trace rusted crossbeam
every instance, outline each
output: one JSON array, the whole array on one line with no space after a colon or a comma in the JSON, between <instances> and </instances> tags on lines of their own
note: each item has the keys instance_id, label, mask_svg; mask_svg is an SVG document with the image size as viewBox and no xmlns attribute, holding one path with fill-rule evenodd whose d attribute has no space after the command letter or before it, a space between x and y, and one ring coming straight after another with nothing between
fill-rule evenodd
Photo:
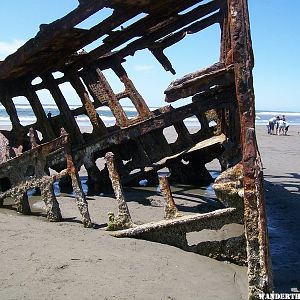
<instances>
[{"instance_id":1,"label":"rusted crossbeam","mask_svg":"<svg viewBox=\"0 0 300 300\"><path fill-rule=\"evenodd\" d=\"M15 201L17 211L23 214L30 214L31 212L28 200L27 191L33 188L39 188L41 192L41 196L46 205L47 217L50 221L60 221L62 218L58 203L54 194L53 185L54 182L68 175L71 177L73 189L75 196L77 205L82 217L82 220L85 227L90 227L92 226L88 210L88 206L83 192L81 186L76 169L74 165L69 146L68 136L65 131L62 131L62 135L58 138L50 142L44 144L38 145L36 141L36 133L32 128L30 134L30 138L32 149L24 152L15 157L7 159L0 164L0 178L7 178L11 186L5 191L0 193L0 198L1 202L7 197L12 197ZM54 152L64 148L65 159L67 164L67 168L56 174L50 176L45 173L47 158Z\"/></svg>"}]
</instances>

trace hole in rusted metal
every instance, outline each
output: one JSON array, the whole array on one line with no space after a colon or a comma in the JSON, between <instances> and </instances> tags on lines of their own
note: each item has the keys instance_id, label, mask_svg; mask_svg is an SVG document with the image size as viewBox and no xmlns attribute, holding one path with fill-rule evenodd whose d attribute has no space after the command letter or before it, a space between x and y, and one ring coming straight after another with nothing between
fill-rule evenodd
<instances>
[{"instance_id":1,"label":"hole in rusted metal","mask_svg":"<svg viewBox=\"0 0 300 300\"><path fill-rule=\"evenodd\" d=\"M92 130L92 125L90 120L88 116L84 114L83 114L75 117L76 121L79 126L81 133L90 133Z\"/></svg>"},{"instance_id":2,"label":"hole in rusted metal","mask_svg":"<svg viewBox=\"0 0 300 300\"><path fill-rule=\"evenodd\" d=\"M99 157L101 158L97 158L95 161L95 163L99 170L101 171L105 168L106 162L104 157Z\"/></svg>"},{"instance_id":3,"label":"hole in rusted metal","mask_svg":"<svg viewBox=\"0 0 300 300\"><path fill-rule=\"evenodd\" d=\"M174 127L175 126L170 126L165 128L164 127L163 133L166 139L169 144L174 143L176 142L178 138L178 134Z\"/></svg>"},{"instance_id":4,"label":"hole in rusted metal","mask_svg":"<svg viewBox=\"0 0 300 300\"><path fill-rule=\"evenodd\" d=\"M58 115L60 113L56 104L49 90L45 89L41 89L41 90L36 91L36 93L40 101L43 105L44 110L46 114L48 114L50 110L52 117Z\"/></svg>"},{"instance_id":5,"label":"hole in rusted metal","mask_svg":"<svg viewBox=\"0 0 300 300\"><path fill-rule=\"evenodd\" d=\"M64 75L65 74L59 71L55 71L57 72L52 73L53 77L56 79L62 78Z\"/></svg>"},{"instance_id":6,"label":"hole in rusted metal","mask_svg":"<svg viewBox=\"0 0 300 300\"><path fill-rule=\"evenodd\" d=\"M99 20L105 19L111 16L113 12L113 9L105 7L92 15L85 19L76 26L75 28L85 29L89 29L98 24L99 22Z\"/></svg>"},{"instance_id":7,"label":"hole in rusted metal","mask_svg":"<svg viewBox=\"0 0 300 300\"><path fill-rule=\"evenodd\" d=\"M183 122L185 125L190 134L193 134L200 131L201 129L201 124L198 119L195 115L192 116L183 120Z\"/></svg>"},{"instance_id":8,"label":"hole in rusted metal","mask_svg":"<svg viewBox=\"0 0 300 300\"><path fill-rule=\"evenodd\" d=\"M191 11L199 6L200 6L198 2L197 4L195 4L192 6L180 12L179 15L183 15ZM203 1L206 2L208 1ZM201 4L203 3L202 1Z\"/></svg>"},{"instance_id":9,"label":"hole in rusted metal","mask_svg":"<svg viewBox=\"0 0 300 300\"><path fill-rule=\"evenodd\" d=\"M110 108L107 106L104 106L97 108L97 111L100 117L107 127L115 125L116 122L116 118L112 115Z\"/></svg>"},{"instance_id":10,"label":"hole in rusted metal","mask_svg":"<svg viewBox=\"0 0 300 300\"><path fill-rule=\"evenodd\" d=\"M139 169L135 169L130 172L130 176L131 175L141 172L141 171L140 167Z\"/></svg>"},{"instance_id":11,"label":"hole in rusted metal","mask_svg":"<svg viewBox=\"0 0 300 300\"><path fill-rule=\"evenodd\" d=\"M189 161L184 159L182 159L181 162L182 163L185 165L188 165L189 163Z\"/></svg>"},{"instance_id":12,"label":"hole in rusted metal","mask_svg":"<svg viewBox=\"0 0 300 300\"><path fill-rule=\"evenodd\" d=\"M32 108L29 103L26 97L23 96L13 97L12 99L15 105L19 119L21 125L25 126L33 123L37 120Z\"/></svg>"},{"instance_id":13,"label":"hole in rusted metal","mask_svg":"<svg viewBox=\"0 0 300 300\"><path fill-rule=\"evenodd\" d=\"M133 103L130 98L128 98L126 97L119 100L119 102L121 105L128 119L130 119L134 118L138 116L138 113L136 109L133 105Z\"/></svg>"},{"instance_id":14,"label":"hole in rusted metal","mask_svg":"<svg viewBox=\"0 0 300 300\"><path fill-rule=\"evenodd\" d=\"M40 77L36 77L36 78L32 80L31 84L34 85L36 85L42 83L42 79Z\"/></svg>"},{"instance_id":15,"label":"hole in rusted metal","mask_svg":"<svg viewBox=\"0 0 300 300\"><path fill-rule=\"evenodd\" d=\"M1 128L5 129L6 130L11 130L12 126L12 125L9 115L8 115L6 110L5 109L1 104L0 106L1 113L0 122Z\"/></svg>"},{"instance_id":16,"label":"hole in rusted metal","mask_svg":"<svg viewBox=\"0 0 300 300\"><path fill-rule=\"evenodd\" d=\"M173 103L172 102L172 107L177 108L191 103L192 101L192 97L188 97L186 98L180 99Z\"/></svg>"},{"instance_id":17,"label":"hole in rusted metal","mask_svg":"<svg viewBox=\"0 0 300 300\"><path fill-rule=\"evenodd\" d=\"M112 89L115 94L116 94L123 91L124 90L124 86L123 84L113 70L109 69L105 69L107 70L103 70L102 73L103 73L105 77Z\"/></svg>"},{"instance_id":18,"label":"hole in rusted metal","mask_svg":"<svg viewBox=\"0 0 300 300\"><path fill-rule=\"evenodd\" d=\"M40 131L36 130L37 136L40 142L41 141L43 140L43 135ZM37 142L38 142L38 141L37 140Z\"/></svg>"},{"instance_id":19,"label":"hole in rusted metal","mask_svg":"<svg viewBox=\"0 0 300 300\"><path fill-rule=\"evenodd\" d=\"M220 50L220 37L221 33L219 24L215 24L210 26L199 32L192 34L187 34L182 40L175 44L170 47L166 48L164 52L171 62L173 67L176 71L177 76L181 77L188 73L192 72L196 69L200 69L207 66L211 65L219 60ZM181 55L185 52L185 56L190 58L187 60L183 60Z\"/></svg>"},{"instance_id":20,"label":"hole in rusted metal","mask_svg":"<svg viewBox=\"0 0 300 300\"><path fill-rule=\"evenodd\" d=\"M129 78L133 81L136 88L142 96L147 95L146 101L152 100L152 106L162 106L164 103L163 97L163 92L170 83L175 77L169 72L161 72L162 68L150 51L139 51L135 53L134 57L129 56L126 60L127 61L121 65L125 68ZM151 82L151 84L145 84L145 78L147 78L147 82Z\"/></svg>"},{"instance_id":21,"label":"hole in rusted metal","mask_svg":"<svg viewBox=\"0 0 300 300\"><path fill-rule=\"evenodd\" d=\"M84 55L83 49L85 52L89 52L93 50L102 45L103 45L103 41L107 36L108 38L108 34L106 34L104 35L90 43L84 46L84 47L80 52L79 50L78 54L82 54Z\"/></svg>"},{"instance_id":22,"label":"hole in rusted metal","mask_svg":"<svg viewBox=\"0 0 300 300\"><path fill-rule=\"evenodd\" d=\"M217 124L215 120L213 120L209 122L209 127L213 127L217 126Z\"/></svg>"},{"instance_id":23,"label":"hole in rusted metal","mask_svg":"<svg viewBox=\"0 0 300 300\"><path fill-rule=\"evenodd\" d=\"M81 103L80 99L78 95L72 86L69 82L63 82L65 83L59 84L59 87L66 100L69 104L74 104Z\"/></svg>"},{"instance_id":24,"label":"hole in rusted metal","mask_svg":"<svg viewBox=\"0 0 300 300\"><path fill-rule=\"evenodd\" d=\"M121 31L122 30L131 25L139 20L140 20L147 16L149 14L143 13L139 13L139 14L131 18L118 27Z\"/></svg>"}]
</instances>

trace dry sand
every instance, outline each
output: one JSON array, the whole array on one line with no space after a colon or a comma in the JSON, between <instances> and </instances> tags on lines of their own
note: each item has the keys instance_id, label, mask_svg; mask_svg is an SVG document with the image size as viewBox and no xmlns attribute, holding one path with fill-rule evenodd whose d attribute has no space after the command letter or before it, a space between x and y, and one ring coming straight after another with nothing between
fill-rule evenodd
<instances>
[{"instance_id":1,"label":"dry sand","mask_svg":"<svg viewBox=\"0 0 300 300\"><path fill-rule=\"evenodd\" d=\"M246 268L214 260L170 246L142 240L113 238L104 229L106 225L108 211L116 211L116 203L111 194L100 196L89 196L88 200L91 217L95 225L95 229L85 229L80 222L79 214L72 196L58 197L64 221L59 223L50 223L39 213L33 216L18 215L14 210L1 208L0 213L0 226L1 230L0 245L1 254L0 259L1 270L0 275L0 299L208 299L221 299L226 300L247 299L247 283ZM295 127L291 127L290 136L267 136L264 127L258 127L257 133L265 170L266 180L268 212L272 228L270 235L275 280L277 291L292 283L299 288L299 243L295 242L298 235L295 228L300 228L297 216L299 205L299 146L300 138ZM150 206L150 202L160 202L161 198L154 188L126 189L126 198L134 222L139 223L163 219L163 208L159 206ZM204 210L213 202L214 196L211 190L205 191L188 189L184 186L177 186L174 190L175 202L187 213ZM240 227L228 226L217 232L205 232L200 235L190 235L188 241L211 236L221 238L240 231ZM35 210L40 210L43 204L32 197L31 204ZM220 169L214 161L209 169Z\"/></svg>"}]
</instances>

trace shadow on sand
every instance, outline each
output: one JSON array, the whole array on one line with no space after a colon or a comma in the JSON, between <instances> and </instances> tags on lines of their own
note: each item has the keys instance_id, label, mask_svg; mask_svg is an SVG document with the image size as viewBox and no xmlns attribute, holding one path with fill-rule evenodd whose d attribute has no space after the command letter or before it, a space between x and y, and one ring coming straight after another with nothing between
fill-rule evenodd
<instances>
[{"instance_id":1,"label":"shadow on sand","mask_svg":"<svg viewBox=\"0 0 300 300\"><path fill-rule=\"evenodd\" d=\"M296 288L300 291L300 239L299 235L300 227L300 220L299 216L300 208L299 179L299 174L292 174L291 172L289 177L290 181L288 182L277 184L272 183L267 180L268 178L275 179L271 176L265 176L265 193L267 209L269 236L270 245L273 269L274 285L274 292L284 292L289 293ZM295 185L293 185L293 179L295 179ZM292 192L288 190L292 188Z\"/></svg>"}]
</instances>

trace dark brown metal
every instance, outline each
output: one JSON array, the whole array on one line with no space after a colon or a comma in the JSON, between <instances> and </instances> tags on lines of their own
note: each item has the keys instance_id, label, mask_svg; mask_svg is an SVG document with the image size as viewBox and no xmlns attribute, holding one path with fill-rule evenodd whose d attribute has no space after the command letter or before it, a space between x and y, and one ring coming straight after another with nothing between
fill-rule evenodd
<instances>
[{"instance_id":1,"label":"dark brown metal","mask_svg":"<svg viewBox=\"0 0 300 300\"><path fill-rule=\"evenodd\" d=\"M246 0L230 0L228 6L230 13L229 17L232 49L232 56L235 68L235 78L236 94L239 106L239 111L241 126L242 157L244 176L244 207L245 231L247 244L248 264L249 298L258 298L260 293L268 293L272 291L272 275L268 244L268 237L266 223L266 215L264 202L263 178L261 161L256 141L254 128L255 124L255 113L253 83L252 77L253 59L249 26L249 20Z\"/></svg>"},{"instance_id":2,"label":"dark brown metal","mask_svg":"<svg viewBox=\"0 0 300 300\"><path fill-rule=\"evenodd\" d=\"M241 163L243 170L244 213L249 274L249 298L269 292L272 286L271 267L269 260L262 168L254 130L255 113L252 69L254 64L251 42L247 0L212 0L204 4L199 0L174 1L126 0L113 0L97 1L79 0L79 6L62 18L52 23L41 25L38 34L0 64L0 101L9 116L12 128L0 131L0 205L3 198L10 195L14 197L17 209L20 213L31 213L26 192L31 187L40 186L42 197L46 204L49 219L57 222L62 217L52 187L54 181L69 175L84 225L88 227L92 226L77 170L84 165L87 171L89 191L98 193L112 184L118 201L119 211L117 218L110 214L110 223L116 229L115 223L133 225L123 194L122 184L132 184L144 177L157 183L156 171L167 166L172 172L169 182L189 184L207 184L213 180L204 164L216 158L220 161L222 171ZM165 91L165 101L171 102L190 97L190 103L175 109L171 106L165 106L152 111L123 66L127 58L142 50L150 51L165 70L175 74L175 64L167 57L165 49L178 43L188 35L196 33L217 23L221 27L220 60L214 64L174 80ZM231 208L225 212L218 212L205 217L187 218L165 221L162 226L155 224L131 230L130 235L150 236L155 240L162 240L157 236L161 233L174 244L177 237L183 249L187 249L186 238L179 230L190 231L186 224L200 222L198 229L203 227L202 220L208 220L214 227L213 218L219 219L218 227L227 222L238 222L235 212ZM22 126L14 101L20 95L27 99L37 120L34 124ZM39 93L43 88L49 91L60 112L58 116L46 116ZM82 21L105 7L112 9L112 14L88 29L77 28ZM60 84L70 83L82 103L81 107L71 110L72 100L63 95ZM166 178L160 180L172 217L178 214ZM105 77L105 68L113 71L124 87L123 91L114 93L111 82ZM86 114L91 122L94 131L81 133L75 117ZM116 124L104 124L96 110L101 107L107 107L116 119ZM130 119L119 101L127 97L136 109L137 115ZM191 134L184 121L191 117L198 118L201 128ZM172 125L178 136L174 143L169 143L164 130ZM97 159L106 156L107 164L103 170L98 168ZM50 176L44 173L45 166L57 171L56 175ZM82 49L95 41L99 44L89 52ZM33 79L41 77L42 82L33 85ZM145 232L149 229L157 232L154 237ZM18 173L12 171L17 164L21 165ZM157 87L145 77L145 81L153 88ZM63 73L59 79L54 76L56 71ZM65 127L69 135L61 132L61 127ZM179 231L171 231L169 226L175 226ZM218 246L227 248L230 242Z\"/></svg>"}]
</instances>

